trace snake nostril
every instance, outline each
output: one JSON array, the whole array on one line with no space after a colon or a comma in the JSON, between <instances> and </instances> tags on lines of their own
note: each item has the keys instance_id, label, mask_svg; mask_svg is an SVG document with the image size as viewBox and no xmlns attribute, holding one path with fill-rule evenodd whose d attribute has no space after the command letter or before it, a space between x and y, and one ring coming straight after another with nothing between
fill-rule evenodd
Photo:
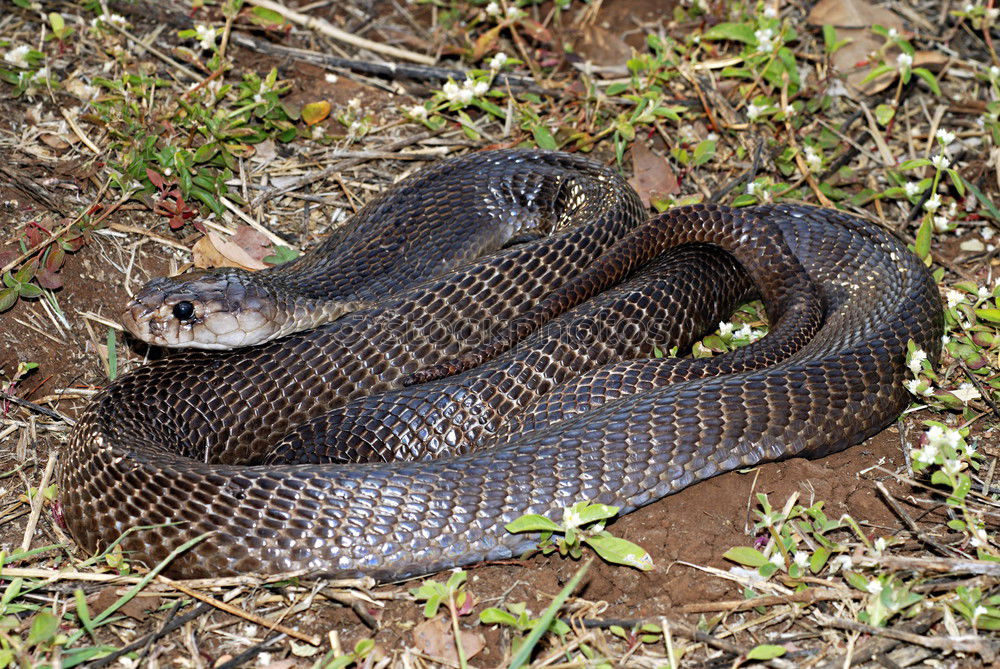
<instances>
[{"instance_id":1,"label":"snake nostril","mask_svg":"<svg viewBox=\"0 0 1000 669\"><path fill-rule=\"evenodd\" d=\"M172 312L175 318L182 321L188 321L194 314L194 305L188 301L181 301L174 305Z\"/></svg>"}]
</instances>

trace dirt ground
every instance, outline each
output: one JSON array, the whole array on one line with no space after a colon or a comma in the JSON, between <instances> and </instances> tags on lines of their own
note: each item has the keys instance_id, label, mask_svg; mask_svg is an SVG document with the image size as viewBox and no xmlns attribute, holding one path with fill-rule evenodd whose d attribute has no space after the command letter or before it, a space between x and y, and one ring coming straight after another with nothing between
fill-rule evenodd
<instances>
[{"instance_id":1,"label":"dirt ground","mask_svg":"<svg viewBox=\"0 0 1000 669\"><path fill-rule=\"evenodd\" d=\"M917 431L902 439L895 425L861 445L817 461L796 459L723 475L652 504L611 524L610 531L647 549L657 566L645 573L597 562L577 596L592 602L605 602L599 613L605 619L652 619L666 614L697 623L700 604L744 598L743 586L704 569L726 570L733 566L721 557L730 547L754 544L752 509L756 493L766 493L777 507L796 494L801 504L821 499L830 518L848 512L873 535L888 536L904 527L876 490L878 481L904 500L915 492L889 474L908 470L903 451L913 445ZM52 407L72 418L79 415L93 391L106 384L107 328L98 317L115 320L121 306L147 279L170 273L189 260L189 255L142 235L105 228L78 252L69 254L63 271L67 284L55 294L67 322L52 317L38 300L22 300L0 316L0 375L10 380L20 362L38 362L38 368L17 386L22 399ZM69 101L57 99L0 99L0 222L0 250L15 250L13 232L39 217L69 216L94 202L93 171L73 151L37 145L33 119L54 113ZM523 600L536 615L558 592L579 566L575 561L538 555L529 559L472 567L468 587L479 608ZM411 643L411 628L422 619L419 606L402 594L417 583L381 586L384 607L367 606L366 610L380 625L375 633L350 608L327 602L297 616L293 623L306 632L324 635L336 629L345 648L370 635L387 649ZM67 434L65 423L50 431L38 420L38 429L0 431L0 472L20 472L1 480L0 507L19 508L0 527L0 550L11 552L21 544L29 514L14 503L23 490L19 475L36 484L50 454L57 451ZM289 100L327 98L336 109L356 97L378 118L391 116L397 107L415 102L427 87L412 83L394 94L359 77L341 76L334 82L317 66L247 52L243 65L260 70L277 64L296 87ZM669 12L668 3L651 0L604 2L600 28L634 46L642 45L643 27ZM275 232L298 244L310 245L330 226L316 223L315 204L283 201L270 220ZM189 248L197 236L172 232L143 206L131 202L108 218L116 225L141 227ZM378 166L378 181L353 193L359 202L369 198L403 172L420 166L387 160ZM507 632L479 627L487 647L476 659L477 666L491 666L500 660L509 642ZM204 665L235 655L247 646L242 641L211 639L201 649ZM67 539L48 509L43 513L31 545L39 546ZM125 369L141 363L145 351L119 341L119 364ZM2 414L33 424L39 418L0 399ZM139 631L156 628L160 614L136 621ZM235 619L215 611L211 624L232 625ZM392 3L380 3L381 11L392 12ZM370 39L393 38L376 31ZM336 19L333 8L318 12ZM602 39L594 31L586 39Z\"/></svg>"}]
</instances>

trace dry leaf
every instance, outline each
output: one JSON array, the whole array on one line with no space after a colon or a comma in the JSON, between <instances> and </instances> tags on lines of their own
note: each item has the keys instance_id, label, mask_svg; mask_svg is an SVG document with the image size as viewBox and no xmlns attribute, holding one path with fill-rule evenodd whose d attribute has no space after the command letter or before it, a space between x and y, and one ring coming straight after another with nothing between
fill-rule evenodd
<instances>
[{"instance_id":1,"label":"dry leaf","mask_svg":"<svg viewBox=\"0 0 1000 669\"><path fill-rule=\"evenodd\" d=\"M629 183L636 191L645 207L649 208L652 198L661 199L680 191L676 177L666 159L655 154L642 142L638 141L632 144L631 152L633 176Z\"/></svg>"},{"instance_id":2,"label":"dry leaf","mask_svg":"<svg viewBox=\"0 0 1000 669\"><path fill-rule=\"evenodd\" d=\"M450 665L458 666L458 658L454 635L450 622L442 616L418 624L413 630L414 645L417 649L431 657L439 659ZM466 658L471 658L480 652L485 646L484 640L481 635L467 631L460 631L462 643Z\"/></svg>"},{"instance_id":3,"label":"dry leaf","mask_svg":"<svg viewBox=\"0 0 1000 669\"><path fill-rule=\"evenodd\" d=\"M135 597L116 610L118 612L137 620L145 620L149 617L147 612L158 608L160 604L160 597ZM99 591L96 595L88 596L88 606L91 617L97 616L120 599L121 594L117 592L119 586L108 586Z\"/></svg>"},{"instance_id":4,"label":"dry leaf","mask_svg":"<svg viewBox=\"0 0 1000 669\"><path fill-rule=\"evenodd\" d=\"M308 125L314 125L327 118L331 110L331 104L325 100L306 104L301 111L301 119Z\"/></svg>"},{"instance_id":5,"label":"dry leaf","mask_svg":"<svg viewBox=\"0 0 1000 669\"><path fill-rule=\"evenodd\" d=\"M236 234L231 239L226 239L214 232L209 232L194 244L192 251L195 266L199 268L224 267L235 267L250 270L266 269L268 265L262 261L258 247L251 247L252 252L241 246Z\"/></svg>"},{"instance_id":6,"label":"dry leaf","mask_svg":"<svg viewBox=\"0 0 1000 669\"><path fill-rule=\"evenodd\" d=\"M591 24L584 27L572 37L573 51L585 60L602 67L618 66L632 58L632 49L619 35L612 32L595 24Z\"/></svg>"},{"instance_id":7,"label":"dry leaf","mask_svg":"<svg viewBox=\"0 0 1000 669\"><path fill-rule=\"evenodd\" d=\"M834 25L837 41L849 40L832 55L832 63L835 69L846 77L848 91L852 98L873 94L888 87L895 81L896 73L892 72L867 82L863 82L877 63L871 61L871 55L883 46L884 39L870 31L870 26L877 25L902 32L904 27L901 19L894 13L884 8L875 6L863 0L821 0L812 9L807 19L811 25ZM892 47L885 55L892 63L898 53L898 49Z\"/></svg>"}]
</instances>

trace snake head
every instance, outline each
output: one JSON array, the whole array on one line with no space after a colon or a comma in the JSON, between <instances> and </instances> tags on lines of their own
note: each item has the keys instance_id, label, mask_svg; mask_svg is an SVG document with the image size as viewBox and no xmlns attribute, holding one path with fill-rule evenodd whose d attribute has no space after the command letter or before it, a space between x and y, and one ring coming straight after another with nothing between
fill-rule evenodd
<instances>
[{"instance_id":1,"label":"snake head","mask_svg":"<svg viewBox=\"0 0 1000 669\"><path fill-rule=\"evenodd\" d=\"M225 350L254 345L274 338L280 329L282 322L275 297L251 272L232 268L196 270L173 277L156 278L147 283L130 301L121 315L121 323L130 334L152 345L175 348L197 348L209 350Z\"/></svg>"}]
</instances>

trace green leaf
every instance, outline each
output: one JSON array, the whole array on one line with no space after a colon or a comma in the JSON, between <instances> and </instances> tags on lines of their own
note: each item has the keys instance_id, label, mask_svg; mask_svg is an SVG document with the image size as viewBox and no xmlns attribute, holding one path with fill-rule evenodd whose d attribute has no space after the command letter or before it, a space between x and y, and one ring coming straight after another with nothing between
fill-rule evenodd
<instances>
[{"instance_id":1,"label":"green leaf","mask_svg":"<svg viewBox=\"0 0 1000 669\"><path fill-rule=\"evenodd\" d=\"M19 289L20 296L24 298L36 298L42 296L42 289L34 284L26 283L22 283Z\"/></svg>"},{"instance_id":2,"label":"green leaf","mask_svg":"<svg viewBox=\"0 0 1000 669\"><path fill-rule=\"evenodd\" d=\"M701 165L709 161L714 155L716 147L716 142L713 140L704 140L698 144L693 153L694 165Z\"/></svg>"},{"instance_id":3,"label":"green leaf","mask_svg":"<svg viewBox=\"0 0 1000 669\"><path fill-rule=\"evenodd\" d=\"M7 288L0 291L0 313L12 307L18 299L18 293L16 289L12 288Z\"/></svg>"},{"instance_id":4,"label":"green leaf","mask_svg":"<svg viewBox=\"0 0 1000 669\"><path fill-rule=\"evenodd\" d=\"M615 96L627 90L629 86L628 82L617 82L609 85L606 89L606 95L611 96Z\"/></svg>"},{"instance_id":5,"label":"green leaf","mask_svg":"<svg viewBox=\"0 0 1000 669\"><path fill-rule=\"evenodd\" d=\"M939 96L941 95L941 90L937 81L933 74L926 68L912 68L912 73L923 79L935 94Z\"/></svg>"},{"instance_id":6,"label":"green leaf","mask_svg":"<svg viewBox=\"0 0 1000 669\"><path fill-rule=\"evenodd\" d=\"M483 610L480 614L480 622L484 624L498 624L507 625L513 627L517 627L517 618L509 612L493 607Z\"/></svg>"},{"instance_id":7,"label":"green leaf","mask_svg":"<svg viewBox=\"0 0 1000 669\"><path fill-rule=\"evenodd\" d=\"M557 532L562 531L561 527L547 517L536 514L526 514L506 525L505 528L508 532L514 533L525 532L546 531Z\"/></svg>"},{"instance_id":8,"label":"green leaf","mask_svg":"<svg viewBox=\"0 0 1000 669\"><path fill-rule=\"evenodd\" d=\"M786 649L780 645L763 644L757 646L748 652L746 658L752 660L770 660L781 656L786 653Z\"/></svg>"},{"instance_id":9,"label":"green leaf","mask_svg":"<svg viewBox=\"0 0 1000 669\"><path fill-rule=\"evenodd\" d=\"M58 630L59 620L56 616L47 610L43 610L37 614L33 620L26 642L29 647L49 642L54 638Z\"/></svg>"},{"instance_id":10,"label":"green leaf","mask_svg":"<svg viewBox=\"0 0 1000 669\"><path fill-rule=\"evenodd\" d=\"M60 14L53 12L48 14L49 23L52 29L52 31L56 36L60 36L63 32L65 28L65 22L63 18Z\"/></svg>"},{"instance_id":11,"label":"green leaf","mask_svg":"<svg viewBox=\"0 0 1000 669\"><path fill-rule=\"evenodd\" d=\"M579 519L578 527L585 526L597 521L614 517L619 512L619 507L606 505L598 503L582 502L573 505L571 510L578 515Z\"/></svg>"},{"instance_id":12,"label":"green leaf","mask_svg":"<svg viewBox=\"0 0 1000 669\"><path fill-rule=\"evenodd\" d=\"M753 567L760 567L770 562L765 556L761 552L751 547L735 547L722 554L724 558L742 565Z\"/></svg>"},{"instance_id":13,"label":"green leaf","mask_svg":"<svg viewBox=\"0 0 1000 669\"><path fill-rule=\"evenodd\" d=\"M653 566L652 559L646 551L632 542L613 536L606 532L602 532L585 539L585 543L589 545L606 561L617 564L622 564L646 571L651 570Z\"/></svg>"},{"instance_id":14,"label":"green leaf","mask_svg":"<svg viewBox=\"0 0 1000 669\"><path fill-rule=\"evenodd\" d=\"M879 125L886 126L893 118L895 116L896 110L894 106L887 104L878 104L875 109L875 118Z\"/></svg>"},{"instance_id":15,"label":"green leaf","mask_svg":"<svg viewBox=\"0 0 1000 669\"><path fill-rule=\"evenodd\" d=\"M899 165L899 170L909 170L927 166L932 164L929 159L916 159L905 161Z\"/></svg>"},{"instance_id":16,"label":"green leaf","mask_svg":"<svg viewBox=\"0 0 1000 669\"><path fill-rule=\"evenodd\" d=\"M978 317L990 322L996 323L1000 323L1000 309L996 308L982 308L974 310L977 316Z\"/></svg>"},{"instance_id":17,"label":"green leaf","mask_svg":"<svg viewBox=\"0 0 1000 669\"><path fill-rule=\"evenodd\" d=\"M914 250L918 257L924 260L930 255L930 250L932 227L932 218L929 216L925 216L916 234Z\"/></svg>"},{"instance_id":18,"label":"green leaf","mask_svg":"<svg viewBox=\"0 0 1000 669\"><path fill-rule=\"evenodd\" d=\"M831 554L830 549L820 546L813 554L810 559L809 567L811 572L815 574L820 572L827 562Z\"/></svg>"},{"instance_id":19,"label":"green leaf","mask_svg":"<svg viewBox=\"0 0 1000 669\"><path fill-rule=\"evenodd\" d=\"M532 133L536 144L539 148L547 150L555 150L558 148L558 144L548 128L542 124L536 124L532 129Z\"/></svg>"},{"instance_id":20,"label":"green leaf","mask_svg":"<svg viewBox=\"0 0 1000 669\"><path fill-rule=\"evenodd\" d=\"M702 34L702 39L726 39L741 42L747 44L755 44L757 40L754 35L755 30L753 25L748 23L739 23L725 22L714 26Z\"/></svg>"}]
</instances>

